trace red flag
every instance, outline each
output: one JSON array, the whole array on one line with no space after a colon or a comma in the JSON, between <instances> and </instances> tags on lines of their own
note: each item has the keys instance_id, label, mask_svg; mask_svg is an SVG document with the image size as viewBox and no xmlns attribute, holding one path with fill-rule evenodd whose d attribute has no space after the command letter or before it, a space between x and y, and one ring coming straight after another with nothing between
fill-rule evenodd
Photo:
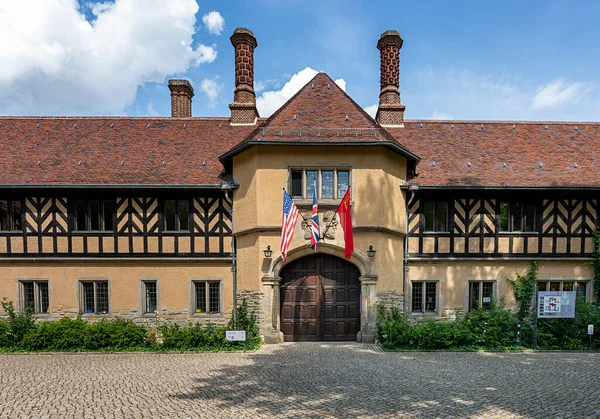
<instances>
[{"instance_id":1,"label":"red flag","mask_svg":"<svg viewBox=\"0 0 600 419\"><path fill-rule=\"evenodd\" d=\"M350 193L350 186L346 192L339 206L337 211L339 215L341 227L342 227L344 232L345 248L345 257L349 260L354 249L353 235L352 228L351 210Z\"/></svg>"}]
</instances>

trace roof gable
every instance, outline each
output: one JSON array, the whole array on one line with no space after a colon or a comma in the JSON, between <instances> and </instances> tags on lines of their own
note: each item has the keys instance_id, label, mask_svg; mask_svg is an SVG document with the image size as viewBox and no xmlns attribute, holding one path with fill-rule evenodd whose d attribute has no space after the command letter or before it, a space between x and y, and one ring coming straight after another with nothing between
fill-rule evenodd
<instances>
[{"instance_id":1,"label":"roof gable","mask_svg":"<svg viewBox=\"0 0 600 419\"><path fill-rule=\"evenodd\" d=\"M383 128L331 79L326 73L320 72L265 121L254 130L242 141L228 152L221 156L222 161L253 145L262 144L345 144L370 145L377 144L389 146L402 154L416 160L419 158L397 141L387 130Z\"/></svg>"}]
</instances>

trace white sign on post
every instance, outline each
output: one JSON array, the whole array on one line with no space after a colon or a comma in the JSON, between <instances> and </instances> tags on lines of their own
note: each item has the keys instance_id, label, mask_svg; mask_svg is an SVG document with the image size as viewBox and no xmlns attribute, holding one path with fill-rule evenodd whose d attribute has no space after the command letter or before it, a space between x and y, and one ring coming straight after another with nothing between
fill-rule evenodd
<instances>
[{"instance_id":1,"label":"white sign on post","mask_svg":"<svg viewBox=\"0 0 600 419\"><path fill-rule=\"evenodd\" d=\"M540 291L538 294L538 318L575 318L575 307L576 293L572 291L565 291L561 292L551 291Z\"/></svg>"},{"instance_id":2,"label":"white sign on post","mask_svg":"<svg viewBox=\"0 0 600 419\"><path fill-rule=\"evenodd\" d=\"M587 334L589 335L593 335L594 333L594 324L589 324L587 328Z\"/></svg>"},{"instance_id":3,"label":"white sign on post","mask_svg":"<svg viewBox=\"0 0 600 419\"><path fill-rule=\"evenodd\" d=\"M226 336L225 336L227 341L246 341L246 331L226 331Z\"/></svg>"}]
</instances>

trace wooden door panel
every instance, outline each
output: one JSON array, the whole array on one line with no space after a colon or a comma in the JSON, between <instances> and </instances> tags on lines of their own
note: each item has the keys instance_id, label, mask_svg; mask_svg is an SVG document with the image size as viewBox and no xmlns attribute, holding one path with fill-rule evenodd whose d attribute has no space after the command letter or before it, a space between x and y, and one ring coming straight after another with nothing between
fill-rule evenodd
<instances>
[{"instance_id":1,"label":"wooden door panel","mask_svg":"<svg viewBox=\"0 0 600 419\"><path fill-rule=\"evenodd\" d=\"M359 273L356 267L345 260L327 255L317 254L294 261L284 268L282 272L281 299L281 329L284 334L286 341L355 340L357 333L360 329L360 292Z\"/></svg>"}]
</instances>

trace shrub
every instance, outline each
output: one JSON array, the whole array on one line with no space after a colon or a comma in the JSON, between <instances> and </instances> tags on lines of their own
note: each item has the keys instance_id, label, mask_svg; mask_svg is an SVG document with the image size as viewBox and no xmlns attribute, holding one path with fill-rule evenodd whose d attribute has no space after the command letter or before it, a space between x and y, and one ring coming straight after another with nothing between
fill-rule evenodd
<instances>
[{"instance_id":1,"label":"shrub","mask_svg":"<svg viewBox=\"0 0 600 419\"><path fill-rule=\"evenodd\" d=\"M509 309L505 309L503 300L498 303L492 301L491 307L485 310L479 307L471 312L465 321L467 327L470 332L471 344L481 347L488 348L501 348L511 346L515 344L515 330L518 319L516 315Z\"/></svg>"},{"instance_id":2,"label":"shrub","mask_svg":"<svg viewBox=\"0 0 600 419\"><path fill-rule=\"evenodd\" d=\"M12 301L8 301L5 297L1 304L3 309L6 313L6 322L7 326L5 333L5 337L0 340L5 341L6 347L16 347L23 338L26 333L36 327L34 314L33 310L29 307L22 312L17 312Z\"/></svg>"},{"instance_id":3,"label":"shrub","mask_svg":"<svg viewBox=\"0 0 600 419\"><path fill-rule=\"evenodd\" d=\"M58 321L43 321L35 328L28 331L21 342L19 346L23 349L31 351L66 351L81 350L85 348L84 345L86 334L86 322L80 319L63 318Z\"/></svg>"},{"instance_id":4,"label":"shrub","mask_svg":"<svg viewBox=\"0 0 600 419\"><path fill-rule=\"evenodd\" d=\"M0 320L0 348L7 348L11 346L9 338L9 332L10 328L7 322Z\"/></svg>"}]
</instances>

